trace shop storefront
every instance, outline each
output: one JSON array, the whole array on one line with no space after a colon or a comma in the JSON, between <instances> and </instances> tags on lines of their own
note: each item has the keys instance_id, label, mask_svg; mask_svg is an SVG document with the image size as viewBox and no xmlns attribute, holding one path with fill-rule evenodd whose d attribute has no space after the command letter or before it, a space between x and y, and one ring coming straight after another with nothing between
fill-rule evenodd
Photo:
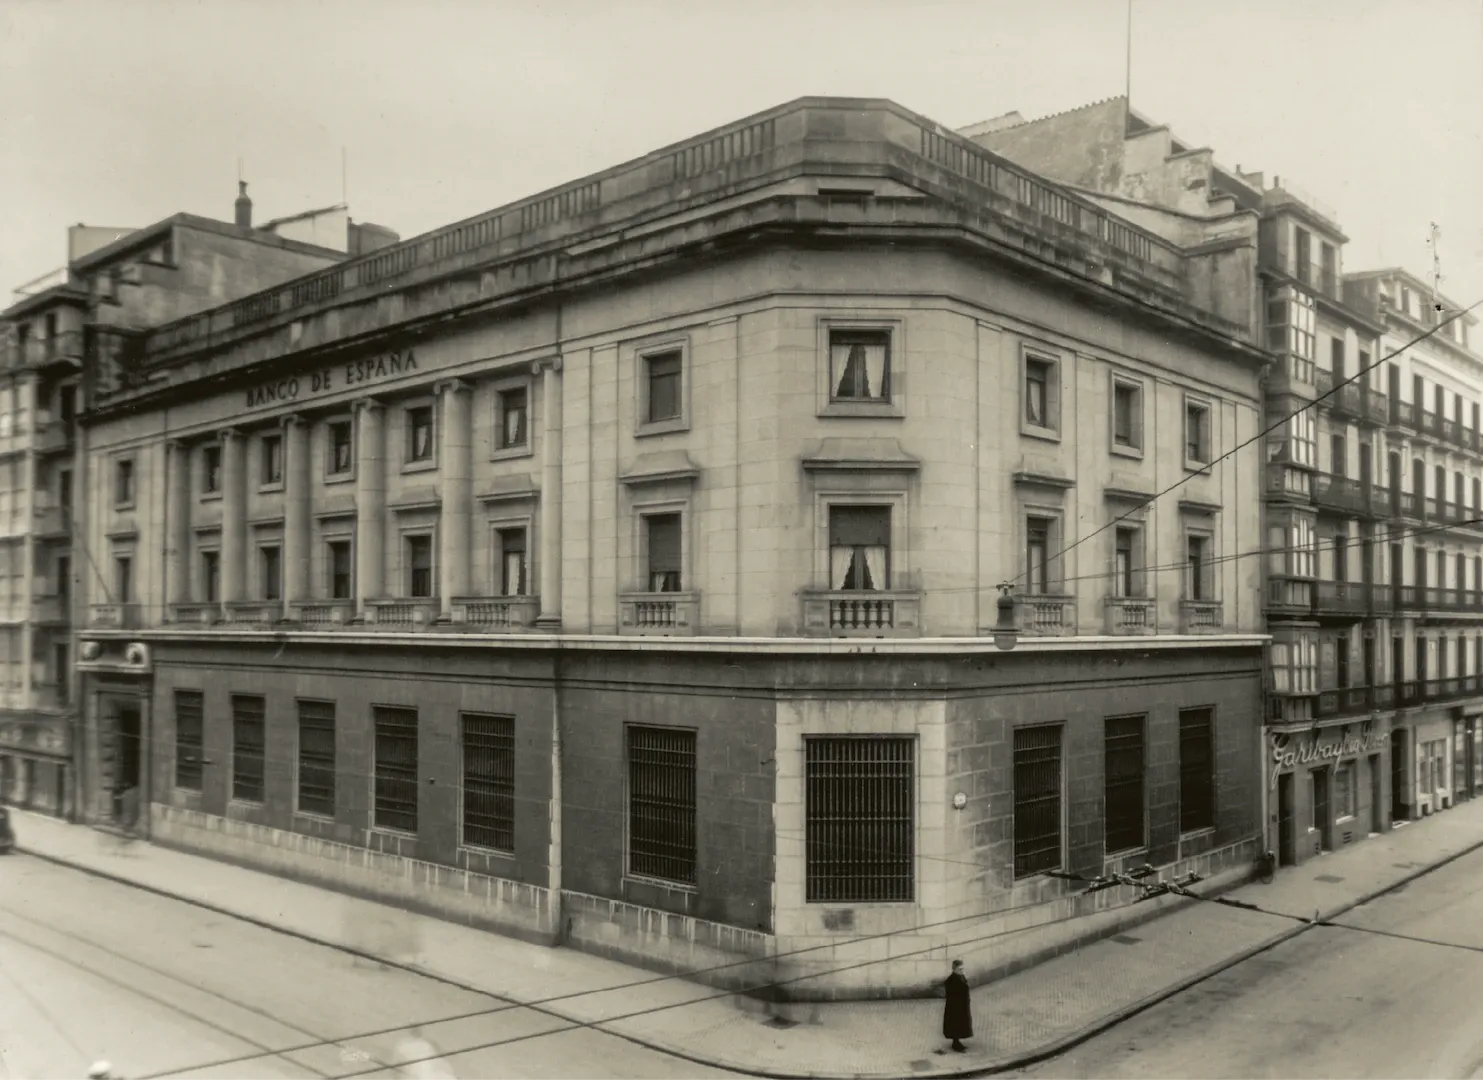
<instances>
[{"instance_id":1,"label":"shop storefront","mask_svg":"<svg viewBox=\"0 0 1483 1080\"><path fill-rule=\"evenodd\" d=\"M1403 787L1397 798L1396 820L1416 820L1451 808L1459 790L1466 792L1467 748L1464 738L1466 727L1460 710L1435 709L1398 718L1393 742L1399 757L1396 764L1396 780Z\"/></svg>"},{"instance_id":2,"label":"shop storefront","mask_svg":"<svg viewBox=\"0 0 1483 1080\"><path fill-rule=\"evenodd\" d=\"M1390 730L1382 724L1372 722L1274 733L1270 741L1271 792L1270 813L1276 834L1279 865L1297 865L1322 852L1336 850L1389 828L1390 790Z\"/></svg>"}]
</instances>

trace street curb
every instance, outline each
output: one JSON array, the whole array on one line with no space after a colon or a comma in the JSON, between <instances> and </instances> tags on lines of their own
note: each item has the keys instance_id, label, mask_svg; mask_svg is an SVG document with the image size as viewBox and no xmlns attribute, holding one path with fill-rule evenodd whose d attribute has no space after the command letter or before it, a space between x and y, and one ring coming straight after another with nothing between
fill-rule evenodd
<instances>
[{"instance_id":1,"label":"street curb","mask_svg":"<svg viewBox=\"0 0 1483 1080\"><path fill-rule=\"evenodd\" d=\"M743 1067L734 1062L698 1056L690 1051L609 1028L606 1021L583 1021L542 1005L525 1003L413 965L402 963L198 899L32 849L18 842L14 850L45 861L156 895L162 896L275 932L422 977L519 1008L524 1008L693 1063L768 1080L887 1080L882 1073L789 1072ZM1256 946L1252 946L1128 1005L1107 1013L1077 1031L1032 1050L1022 1051L966 1068L913 1071L913 1078L936 1080L992 1076L1052 1058L1221 973L1310 931L1317 924L1334 919L1394 891L1483 848L1483 839L1429 864L1417 868L1386 885L1319 914L1317 922L1300 922Z\"/></svg>"}]
</instances>

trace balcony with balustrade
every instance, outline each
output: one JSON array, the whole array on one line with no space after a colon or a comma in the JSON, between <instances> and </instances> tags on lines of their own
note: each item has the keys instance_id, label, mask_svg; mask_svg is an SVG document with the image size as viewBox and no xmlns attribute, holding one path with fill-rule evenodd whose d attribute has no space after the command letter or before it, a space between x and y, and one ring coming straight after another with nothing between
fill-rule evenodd
<instances>
[{"instance_id":1,"label":"balcony with balustrade","mask_svg":"<svg viewBox=\"0 0 1483 1080\"><path fill-rule=\"evenodd\" d=\"M191 626L214 625L222 621L222 608L218 602L181 602L168 605L167 616L170 623L181 626Z\"/></svg>"},{"instance_id":2,"label":"balcony with balustrade","mask_svg":"<svg viewBox=\"0 0 1483 1080\"><path fill-rule=\"evenodd\" d=\"M1216 634L1221 633L1224 627L1223 603L1215 600L1185 598L1179 601L1179 619L1180 633L1185 635Z\"/></svg>"},{"instance_id":3,"label":"balcony with balustrade","mask_svg":"<svg viewBox=\"0 0 1483 1080\"><path fill-rule=\"evenodd\" d=\"M1128 636L1151 635L1157 633L1157 606L1155 597L1127 596L1107 596L1105 600L1105 633L1110 636Z\"/></svg>"},{"instance_id":4,"label":"balcony with balustrade","mask_svg":"<svg viewBox=\"0 0 1483 1080\"><path fill-rule=\"evenodd\" d=\"M1312 482L1314 503L1323 509L1336 511L1355 516L1369 516L1372 512L1371 485L1364 484L1357 480L1328 473L1315 474Z\"/></svg>"},{"instance_id":5,"label":"balcony with balustrade","mask_svg":"<svg viewBox=\"0 0 1483 1080\"><path fill-rule=\"evenodd\" d=\"M1321 398L1320 407L1340 416L1356 420L1365 419L1365 387L1354 381L1347 381L1335 388L1335 377L1331 371L1321 369L1316 372L1316 389Z\"/></svg>"},{"instance_id":6,"label":"balcony with balustrade","mask_svg":"<svg viewBox=\"0 0 1483 1080\"><path fill-rule=\"evenodd\" d=\"M699 592L630 592L620 594L618 600L620 634L640 636L693 636L698 632ZM895 594L861 593L829 594L860 598L841 610L840 618L847 623L839 630L842 637L846 630L860 630L859 636L893 636L884 626L885 620L896 618L895 609L890 600Z\"/></svg>"},{"instance_id":7,"label":"balcony with balustrade","mask_svg":"<svg viewBox=\"0 0 1483 1080\"><path fill-rule=\"evenodd\" d=\"M801 593L803 633L810 636L883 638L888 637L915 637L921 634L921 592L903 590L881 591L855 591L849 590L819 591L807 590Z\"/></svg>"},{"instance_id":8,"label":"balcony with balustrade","mask_svg":"<svg viewBox=\"0 0 1483 1080\"><path fill-rule=\"evenodd\" d=\"M355 605L353 600L347 598L310 600L292 603L289 608L289 620L305 630L330 630L340 628L353 621L355 614Z\"/></svg>"},{"instance_id":9,"label":"balcony with balustrade","mask_svg":"<svg viewBox=\"0 0 1483 1080\"><path fill-rule=\"evenodd\" d=\"M122 630L137 629L142 626L142 605L135 603L101 603L91 605L89 611L89 627L96 629L107 629Z\"/></svg>"},{"instance_id":10,"label":"balcony with balustrade","mask_svg":"<svg viewBox=\"0 0 1483 1080\"><path fill-rule=\"evenodd\" d=\"M454 597L451 602L451 621L455 627L474 633L491 632L506 632L526 630L533 626L538 615L540 606L538 597L522 595L490 597Z\"/></svg>"},{"instance_id":11,"label":"balcony with balustrade","mask_svg":"<svg viewBox=\"0 0 1483 1080\"><path fill-rule=\"evenodd\" d=\"M440 614L440 602L435 598L377 598L365 600L365 627L401 631L426 629L436 623Z\"/></svg>"},{"instance_id":12,"label":"balcony with balustrade","mask_svg":"<svg viewBox=\"0 0 1483 1080\"><path fill-rule=\"evenodd\" d=\"M1025 636L1049 637L1074 635L1076 631L1076 604L1073 595L1032 593L1016 596L1017 617L1020 633Z\"/></svg>"},{"instance_id":13,"label":"balcony with balustrade","mask_svg":"<svg viewBox=\"0 0 1483 1080\"><path fill-rule=\"evenodd\" d=\"M1319 580L1314 583L1312 607L1312 614L1321 619L1335 619L1341 621L1356 621L1373 611L1374 591L1370 583L1328 580Z\"/></svg>"}]
</instances>

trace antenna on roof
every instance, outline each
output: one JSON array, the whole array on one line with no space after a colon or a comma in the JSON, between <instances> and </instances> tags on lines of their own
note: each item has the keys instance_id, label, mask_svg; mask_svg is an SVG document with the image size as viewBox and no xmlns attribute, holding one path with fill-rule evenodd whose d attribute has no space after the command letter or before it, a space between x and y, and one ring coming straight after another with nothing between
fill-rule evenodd
<instances>
[{"instance_id":1,"label":"antenna on roof","mask_svg":"<svg viewBox=\"0 0 1483 1080\"><path fill-rule=\"evenodd\" d=\"M1126 54L1125 61L1125 99L1129 112L1131 108L1131 67L1132 45L1132 21L1133 9L1132 0L1127 0Z\"/></svg>"},{"instance_id":2,"label":"antenna on roof","mask_svg":"<svg viewBox=\"0 0 1483 1080\"><path fill-rule=\"evenodd\" d=\"M243 161L240 157L237 159L238 171L238 181L241 182L243 178Z\"/></svg>"},{"instance_id":3,"label":"antenna on roof","mask_svg":"<svg viewBox=\"0 0 1483 1080\"><path fill-rule=\"evenodd\" d=\"M1440 312L1442 308L1439 298L1440 287L1442 278L1440 266L1439 243L1441 232L1437 223L1431 222L1428 243L1432 247L1433 261L1433 268L1431 286L1431 300L1434 311Z\"/></svg>"}]
</instances>

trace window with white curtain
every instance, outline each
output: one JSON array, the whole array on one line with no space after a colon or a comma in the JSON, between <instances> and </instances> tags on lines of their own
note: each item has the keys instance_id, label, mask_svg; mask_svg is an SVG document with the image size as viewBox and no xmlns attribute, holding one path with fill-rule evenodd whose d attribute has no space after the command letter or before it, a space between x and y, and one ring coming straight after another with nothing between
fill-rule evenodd
<instances>
[{"instance_id":1,"label":"window with white curtain","mask_svg":"<svg viewBox=\"0 0 1483 1080\"><path fill-rule=\"evenodd\" d=\"M851 401L890 401L890 334L886 331L830 331L830 383L832 399Z\"/></svg>"},{"instance_id":2,"label":"window with white curtain","mask_svg":"<svg viewBox=\"0 0 1483 1080\"><path fill-rule=\"evenodd\" d=\"M830 590L874 591L890 589L890 556L891 508L887 506L830 506L829 513Z\"/></svg>"}]
</instances>

